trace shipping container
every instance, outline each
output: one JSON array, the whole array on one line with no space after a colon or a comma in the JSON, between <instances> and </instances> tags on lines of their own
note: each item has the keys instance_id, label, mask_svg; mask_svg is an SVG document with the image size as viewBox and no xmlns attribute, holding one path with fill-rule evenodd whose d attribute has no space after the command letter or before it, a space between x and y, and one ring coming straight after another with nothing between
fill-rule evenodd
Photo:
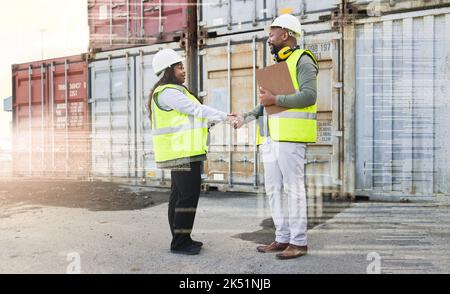
<instances>
[{"instance_id":1,"label":"shipping container","mask_svg":"<svg viewBox=\"0 0 450 294\"><path fill-rule=\"evenodd\" d=\"M152 69L152 61L155 54L162 48L170 48L176 50L181 55L186 57L186 52L180 48L178 43L171 43L98 53L90 63L92 126L92 178L120 181L145 183L159 187L164 186L170 186L170 172L157 169L155 164L150 123L147 107L148 96L153 86L158 80ZM185 67L189 78L189 67Z\"/></svg>"},{"instance_id":2,"label":"shipping container","mask_svg":"<svg viewBox=\"0 0 450 294\"><path fill-rule=\"evenodd\" d=\"M89 112L88 108L87 61L86 54L21 64L12 66L13 98L13 173L18 176L55 177L89 177Z\"/></svg>"},{"instance_id":3,"label":"shipping container","mask_svg":"<svg viewBox=\"0 0 450 294\"><path fill-rule=\"evenodd\" d=\"M402 197L411 197L411 199L429 199L434 195L450 195L450 146L449 131L450 117L450 8L443 8L395 14L388 14L381 17L361 19L356 24L356 193L369 196L373 199L384 199L395 200Z\"/></svg>"},{"instance_id":4,"label":"shipping container","mask_svg":"<svg viewBox=\"0 0 450 294\"><path fill-rule=\"evenodd\" d=\"M198 14L200 34L204 36L208 35L209 37L240 33L264 29L279 15L288 13L299 17L303 24L315 24L326 21L331 20L331 13L337 9L338 5L342 1L332 0L251 0L247 1L237 0L200 0Z\"/></svg>"},{"instance_id":5,"label":"shipping container","mask_svg":"<svg viewBox=\"0 0 450 294\"><path fill-rule=\"evenodd\" d=\"M398 13L415 11L420 10L441 8L444 7L449 6L450 2L449 0L357 0L353 1L347 1L350 8L351 7L355 7L359 10L361 10L363 15L375 17L394 13Z\"/></svg>"},{"instance_id":6,"label":"shipping container","mask_svg":"<svg viewBox=\"0 0 450 294\"><path fill-rule=\"evenodd\" d=\"M338 32L332 30L329 23L321 23L314 25L304 26L305 34L301 40L302 46L313 51L319 61L320 72L318 78L318 144L309 144L307 151L306 182L309 195L314 196L328 195L335 196L340 192L342 180L342 169L341 160L342 138L340 110L341 97L340 70L340 47L341 37ZM255 73L256 69L274 64L267 43L267 33L262 31L207 39L199 51L199 92L206 104L226 112L242 112L251 110L257 102L257 87ZM256 123L251 123L236 131L225 125L219 125L211 129L211 146L205 166L205 183L211 188L228 191L255 192L264 192L264 174L258 150L255 145Z\"/></svg>"},{"instance_id":7,"label":"shipping container","mask_svg":"<svg viewBox=\"0 0 450 294\"><path fill-rule=\"evenodd\" d=\"M105 0L88 0L88 11L90 34L90 47L92 51L103 51L155 44L159 43L179 41L182 43L187 39L194 38L197 26L196 23L196 9L194 0L123 0L119 1Z\"/></svg>"}]
</instances>

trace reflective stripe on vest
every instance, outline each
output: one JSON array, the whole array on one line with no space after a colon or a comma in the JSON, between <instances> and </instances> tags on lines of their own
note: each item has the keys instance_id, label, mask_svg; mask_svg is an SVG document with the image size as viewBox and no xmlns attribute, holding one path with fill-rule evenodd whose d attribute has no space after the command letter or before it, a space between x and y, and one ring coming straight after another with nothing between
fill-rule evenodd
<instances>
[{"instance_id":1,"label":"reflective stripe on vest","mask_svg":"<svg viewBox=\"0 0 450 294\"><path fill-rule=\"evenodd\" d=\"M152 127L153 145L156 162L164 162L172 160L191 157L206 154L207 150L206 142L208 129L206 119L194 117L194 116L181 113L175 110L162 110L156 102L159 94L168 88L176 89L182 92L194 103L199 104L201 103L183 87L177 85L169 84L156 88L152 98Z\"/></svg>"},{"instance_id":2,"label":"reflective stripe on vest","mask_svg":"<svg viewBox=\"0 0 450 294\"><path fill-rule=\"evenodd\" d=\"M157 128L153 129L152 134L155 135L159 135L175 133L185 131L190 129L207 128L208 128L207 123L205 122L196 122L192 116L189 116L189 123L178 125L180 126L161 128Z\"/></svg>"},{"instance_id":3,"label":"reflective stripe on vest","mask_svg":"<svg viewBox=\"0 0 450 294\"><path fill-rule=\"evenodd\" d=\"M285 112L278 113L271 116L273 118L292 118L305 119L316 120L317 118L317 114L315 113L294 112Z\"/></svg>"},{"instance_id":4,"label":"reflective stripe on vest","mask_svg":"<svg viewBox=\"0 0 450 294\"><path fill-rule=\"evenodd\" d=\"M317 133L317 104L304 108L295 108L279 113L273 115L269 115L268 122L269 136L275 141L293 142L312 143L316 143ZM294 86L295 90L300 90L302 86L298 84L297 73L297 65L303 54L308 54L317 65L317 61L312 53L307 50L299 50L301 49L295 51L286 61L289 69L291 80ZM264 143L265 139L260 132L264 126L264 117L261 116L259 125L257 126L256 143L259 145Z\"/></svg>"}]
</instances>

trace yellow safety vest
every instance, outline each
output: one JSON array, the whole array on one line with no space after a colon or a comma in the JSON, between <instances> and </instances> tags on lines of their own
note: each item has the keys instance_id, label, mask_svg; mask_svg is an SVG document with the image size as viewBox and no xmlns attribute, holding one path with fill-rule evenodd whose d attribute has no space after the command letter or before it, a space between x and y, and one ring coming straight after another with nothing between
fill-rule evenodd
<instances>
[{"instance_id":1,"label":"yellow safety vest","mask_svg":"<svg viewBox=\"0 0 450 294\"><path fill-rule=\"evenodd\" d=\"M317 134L317 104L304 108L293 108L286 111L271 115L268 118L268 127L270 136L274 141L289 142L314 143L316 142ZM298 82L297 75L297 65L303 54L307 54L312 57L312 58L317 65L318 63L313 54L308 50L304 50L298 49L292 53L286 61L295 90L299 90L301 87ZM260 132L264 125L264 117L260 115L257 128L256 141L257 145L260 145L264 143L266 139Z\"/></svg>"},{"instance_id":2,"label":"yellow safety vest","mask_svg":"<svg viewBox=\"0 0 450 294\"><path fill-rule=\"evenodd\" d=\"M191 115L184 114L174 110L167 111L160 108L156 102L159 94L168 88L176 89L184 93L191 100L198 105L200 102L182 86L173 84L167 84L156 88L153 94L152 105L152 132L155 161L159 163L177 159L186 158L207 154L207 136L208 132L207 119L195 117Z\"/></svg>"}]
</instances>

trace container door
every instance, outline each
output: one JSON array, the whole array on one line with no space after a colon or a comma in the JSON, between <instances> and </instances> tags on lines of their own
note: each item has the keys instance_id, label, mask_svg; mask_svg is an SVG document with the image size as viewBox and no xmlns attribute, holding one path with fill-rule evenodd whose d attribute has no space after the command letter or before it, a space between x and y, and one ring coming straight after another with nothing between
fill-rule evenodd
<instances>
[{"instance_id":1,"label":"container door","mask_svg":"<svg viewBox=\"0 0 450 294\"><path fill-rule=\"evenodd\" d=\"M88 7L89 11L90 37L91 47L96 48L102 47L106 45L124 45L128 44L132 35L132 29L135 25L135 18L134 9L132 9L132 0L110 1L112 0L91 0Z\"/></svg>"},{"instance_id":2,"label":"container door","mask_svg":"<svg viewBox=\"0 0 450 294\"><path fill-rule=\"evenodd\" d=\"M373 21L367 20L357 26L356 55L356 104L357 188L360 193L369 195L429 197L434 194L450 194L449 141L450 136L448 131L450 104L449 68L450 52L450 15L448 9L429 12L421 12L391 16L383 21Z\"/></svg>"},{"instance_id":3,"label":"container door","mask_svg":"<svg viewBox=\"0 0 450 294\"><path fill-rule=\"evenodd\" d=\"M166 185L170 184L170 171L161 170L156 167L153 148L152 132L149 117L148 104L149 94L158 80L157 76L154 74L152 66L153 58L161 46L153 46L140 52L136 59L136 98L137 120L137 149L138 177L143 180L147 181L151 185ZM179 43L170 43L163 47L175 49L181 56L186 57L185 52L177 48ZM189 76L189 70L186 66L186 72Z\"/></svg>"},{"instance_id":4,"label":"container door","mask_svg":"<svg viewBox=\"0 0 450 294\"><path fill-rule=\"evenodd\" d=\"M320 0L316 1L300 0L268 0L267 3L267 7L268 17L271 19L283 14L292 14L298 16L302 18L302 22L308 22L314 20L320 20L317 18L321 15L327 14L329 15L331 10L336 9L339 1L333 0Z\"/></svg>"},{"instance_id":5,"label":"container door","mask_svg":"<svg viewBox=\"0 0 450 294\"><path fill-rule=\"evenodd\" d=\"M201 86L205 104L228 113L230 112L241 113L252 110L256 104L256 80L255 75L256 69L264 67L266 41L253 34L244 34L230 37L225 37L207 40L207 44L199 54L202 75L201 80ZM210 129L210 145L208 157L205 168L206 181L212 185L216 185L231 189L235 186L241 186L242 191L255 189L263 179L263 175L260 169L259 157L255 143L255 123L251 123L236 131L227 124L220 123Z\"/></svg>"},{"instance_id":6,"label":"container door","mask_svg":"<svg viewBox=\"0 0 450 294\"><path fill-rule=\"evenodd\" d=\"M267 23L267 12L264 5L266 1L252 0L215 0L213 1L200 1L201 5L200 26L207 31L216 33L218 35L224 35L232 33L252 31L252 30L263 29Z\"/></svg>"},{"instance_id":7,"label":"container door","mask_svg":"<svg viewBox=\"0 0 450 294\"><path fill-rule=\"evenodd\" d=\"M194 9L188 5L189 0L163 0L165 1L157 0L136 0L141 3L139 11L141 20L140 25L140 37L145 39L149 38L158 39L162 38L166 41L173 41L174 33L180 33L186 29L188 25L188 17L190 17L188 10ZM168 38L170 35L172 39Z\"/></svg>"},{"instance_id":8,"label":"container door","mask_svg":"<svg viewBox=\"0 0 450 294\"><path fill-rule=\"evenodd\" d=\"M90 64L91 69L92 113L92 171L94 176L123 177L136 177L136 159L135 114L136 113L134 75L135 71L134 66L134 59L128 56L119 58L110 58L106 60L96 61Z\"/></svg>"},{"instance_id":9,"label":"container door","mask_svg":"<svg viewBox=\"0 0 450 294\"><path fill-rule=\"evenodd\" d=\"M29 67L29 69L21 69L13 73L15 92L14 111L13 115L14 123L14 143L15 149L13 153L14 159L14 171L16 175L23 176L42 176L47 170L45 157L47 121L47 71L43 64L39 67Z\"/></svg>"},{"instance_id":10,"label":"container door","mask_svg":"<svg viewBox=\"0 0 450 294\"><path fill-rule=\"evenodd\" d=\"M157 76L153 73L152 63L155 52L148 54L142 53L139 57L138 55L136 64L138 68L137 71L137 107L139 115L138 122L139 135L138 136L138 160L139 166L138 177L145 179L147 178L151 181L165 181L164 171L157 169L154 157L152 133L149 116L148 105L149 94L158 80Z\"/></svg>"},{"instance_id":11,"label":"container door","mask_svg":"<svg viewBox=\"0 0 450 294\"><path fill-rule=\"evenodd\" d=\"M146 38L150 37L157 38L163 31L163 14L164 10L163 1L157 0L150 0L152 1L144 0L137 0L141 2L139 11L141 19L140 23L139 34L139 38Z\"/></svg>"},{"instance_id":12,"label":"container door","mask_svg":"<svg viewBox=\"0 0 450 294\"><path fill-rule=\"evenodd\" d=\"M324 33L317 32L317 27L322 25L317 23L316 28L312 27L308 28L309 32L304 39L304 47L312 52L318 61L319 65L319 73L317 79L317 109L318 123L317 143L313 144L308 144L306 153L307 163L305 170L306 174L306 185L309 196L321 197L322 195L333 196L339 195L340 190L342 183L342 159L340 150L342 146L342 128L341 123L342 117L340 111L342 109L340 99L342 87L340 82L342 78L339 73L340 49L340 35L332 32Z\"/></svg>"},{"instance_id":13,"label":"container door","mask_svg":"<svg viewBox=\"0 0 450 294\"><path fill-rule=\"evenodd\" d=\"M54 176L61 177L68 176L87 177L89 174L90 163L89 138L89 121L87 91L87 62L80 62L72 63L68 62L58 63L48 65L48 70L50 77L48 87L49 91L48 100L48 108L49 112L48 119L47 162L49 169Z\"/></svg>"}]
</instances>

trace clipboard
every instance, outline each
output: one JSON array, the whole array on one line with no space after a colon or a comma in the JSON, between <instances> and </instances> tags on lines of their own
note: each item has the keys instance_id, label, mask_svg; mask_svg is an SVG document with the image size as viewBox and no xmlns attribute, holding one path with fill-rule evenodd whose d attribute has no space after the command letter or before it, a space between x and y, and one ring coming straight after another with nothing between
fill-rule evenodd
<instances>
[{"instance_id":1,"label":"clipboard","mask_svg":"<svg viewBox=\"0 0 450 294\"><path fill-rule=\"evenodd\" d=\"M287 63L285 62L281 62L261 69L256 70L256 76L257 82L259 86L271 91L274 95L289 95L295 93L295 89L292 83ZM273 105L264 108L269 115L274 114L290 109L274 105Z\"/></svg>"}]
</instances>

